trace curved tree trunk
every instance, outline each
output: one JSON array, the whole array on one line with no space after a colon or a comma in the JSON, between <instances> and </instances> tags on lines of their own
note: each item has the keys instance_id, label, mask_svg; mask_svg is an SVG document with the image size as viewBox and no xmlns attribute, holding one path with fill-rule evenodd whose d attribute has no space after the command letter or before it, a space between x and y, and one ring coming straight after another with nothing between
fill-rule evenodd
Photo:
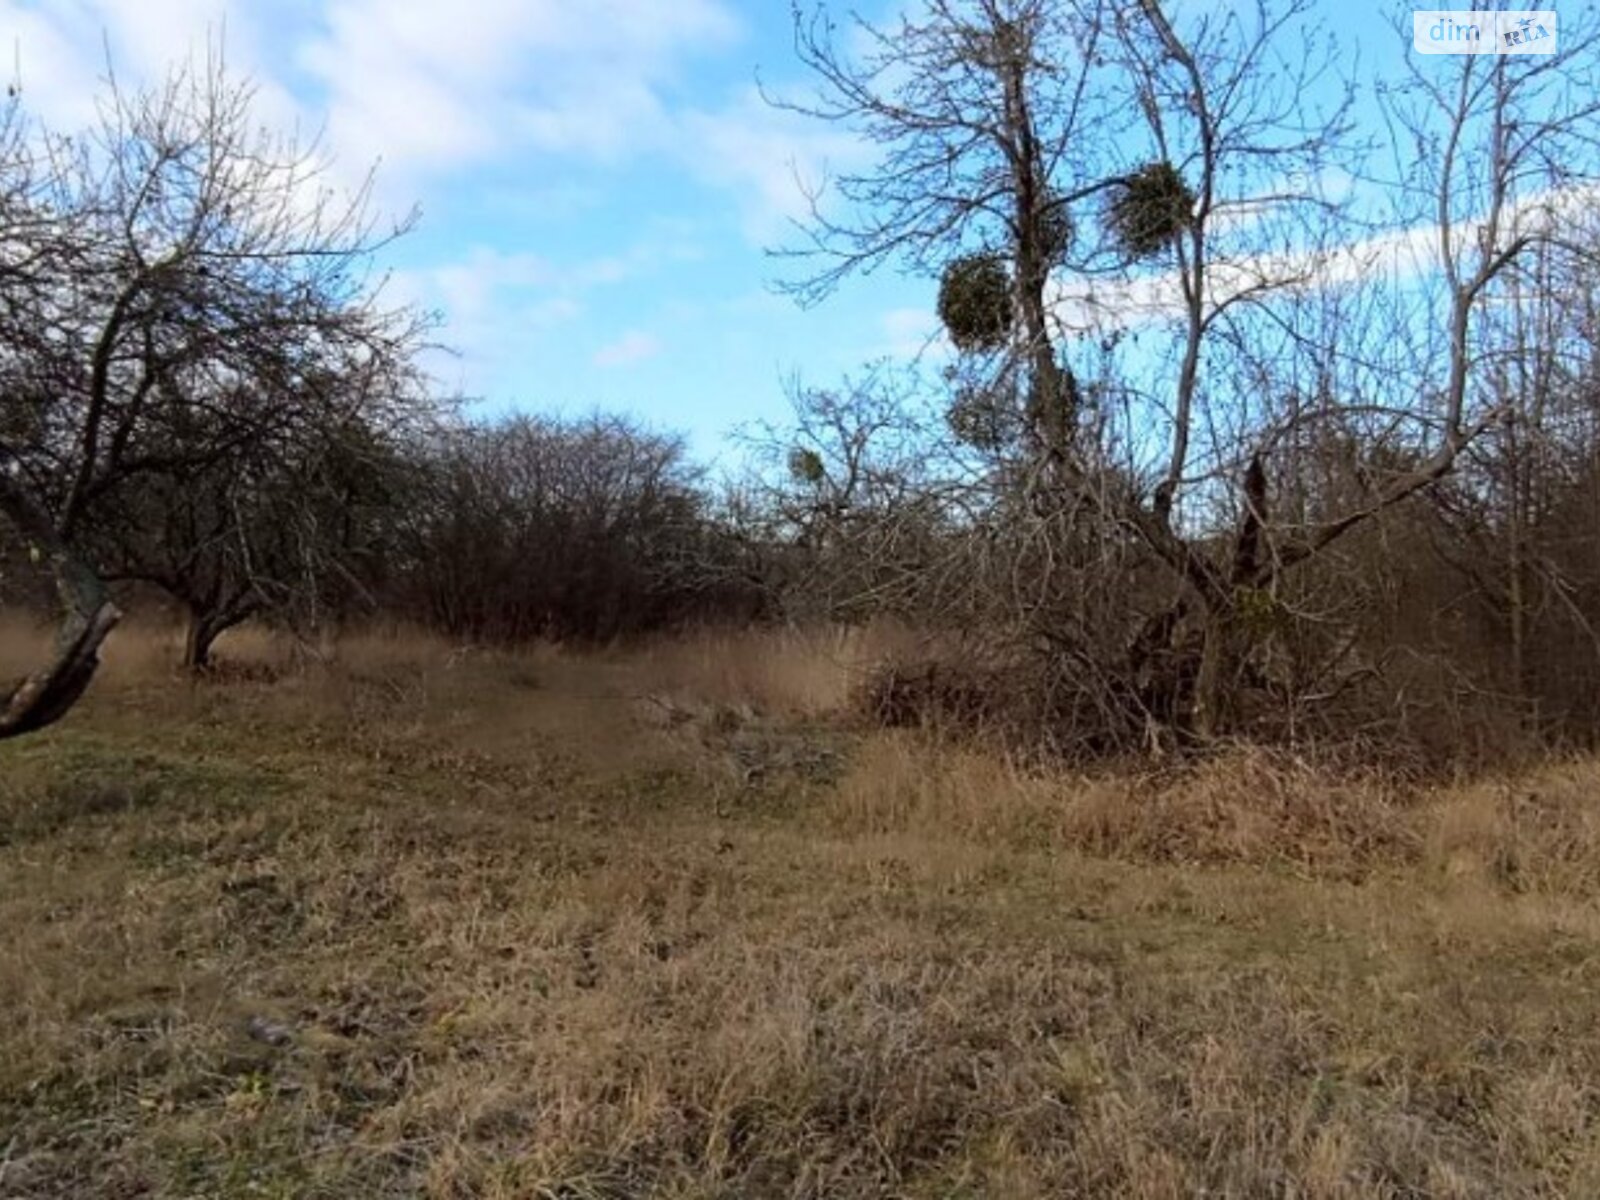
<instances>
[{"instance_id":1,"label":"curved tree trunk","mask_svg":"<svg viewBox=\"0 0 1600 1200\"><path fill-rule=\"evenodd\" d=\"M12 521L53 576L63 612L50 663L0 693L0 740L38 731L60 719L83 696L98 666L100 647L122 614L111 602L104 581L63 541L44 507L0 463L0 512Z\"/></svg>"},{"instance_id":2,"label":"curved tree trunk","mask_svg":"<svg viewBox=\"0 0 1600 1200\"><path fill-rule=\"evenodd\" d=\"M187 625L182 665L189 671L203 671L210 666L212 645L223 630L211 615L191 608Z\"/></svg>"},{"instance_id":3,"label":"curved tree trunk","mask_svg":"<svg viewBox=\"0 0 1600 1200\"><path fill-rule=\"evenodd\" d=\"M183 662L185 669L198 672L208 669L212 663L211 654L216 639L225 632L254 616L260 609L260 602L249 593L208 603L187 601L188 615Z\"/></svg>"}]
</instances>

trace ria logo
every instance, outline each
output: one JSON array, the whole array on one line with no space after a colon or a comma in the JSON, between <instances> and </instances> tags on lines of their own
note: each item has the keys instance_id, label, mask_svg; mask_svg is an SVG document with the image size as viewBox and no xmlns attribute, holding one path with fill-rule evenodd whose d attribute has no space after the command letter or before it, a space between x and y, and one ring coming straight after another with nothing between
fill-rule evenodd
<instances>
[{"instance_id":1,"label":"ria logo","mask_svg":"<svg viewBox=\"0 0 1600 1200\"><path fill-rule=\"evenodd\" d=\"M1505 28L1502 24L1501 33L1502 45L1508 48L1519 47L1531 47L1536 43L1548 40L1553 50L1554 37L1554 12L1548 14L1552 19L1548 26L1535 18L1541 14L1521 16L1514 28Z\"/></svg>"},{"instance_id":2,"label":"ria logo","mask_svg":"<svg viewBox=\"0 0 1600 1200\"><path fill-rule=\"evenodd\" d=\"M1423 54L1552 54L1556 45L1557 22L1555 10L1413 10L1414 48Z\"/></svg>"}]
</instances>

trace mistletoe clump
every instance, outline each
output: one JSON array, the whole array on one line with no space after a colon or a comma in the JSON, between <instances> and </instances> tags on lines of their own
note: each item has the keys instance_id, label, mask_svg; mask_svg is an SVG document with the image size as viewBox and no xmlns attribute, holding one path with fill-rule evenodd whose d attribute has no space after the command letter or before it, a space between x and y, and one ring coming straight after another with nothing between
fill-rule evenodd
<instances>
[{"instance_id":1,"label":"mistletoe clump","mask_svg":"<svg viewBox=\"0 0 1600 1200\"><path fill-rule=\"evenodd\" d=\"M1109 223L1113 235L1124 250L1133 257L1142 258L1158 253L1174 243L1192 219L1195 197L1177 169L1170 162L1158 161L1142 167L1119 186L1110 204Z\"/></svg>"},{"instance_id":2,"label":"mistletoe clump","mask_svg":"<svg viewBox=\"0 0 1600 1200\"><path fill-rule=\"evenodd\" d=\"M940 284L937 307L939 317L957 348L965 352L996 350L1005 343L1010 334L1013 321L1011 282L1003 257L990 251L957 257L946 266Z\"/></svg>"},{"instance_id":3,"label":"mistletoe clump","mask_svg":"<svg viewBox=\"0 0 1600 1200\"><path fill-rule=\"evenodd\" d=\"M822 458L815 450L803 447L795 447L789 452L788 467L792 479L799 483L815 486L820 485L826 479L826 468Z\"/></svg>"},{"instance_id":4,"label":"mistletoe clump","mask_svg":"<svg viewBox=\"0 0 1600 1200\"><path fill-rule=\"evenodd\" d=\"M946 422L952 434L960 443L981 451L993 452L1002 448L1006 440L1005 423L996 397L987 389L969 386L958 389L945 413Z\"/></svg>"}]
</instances>

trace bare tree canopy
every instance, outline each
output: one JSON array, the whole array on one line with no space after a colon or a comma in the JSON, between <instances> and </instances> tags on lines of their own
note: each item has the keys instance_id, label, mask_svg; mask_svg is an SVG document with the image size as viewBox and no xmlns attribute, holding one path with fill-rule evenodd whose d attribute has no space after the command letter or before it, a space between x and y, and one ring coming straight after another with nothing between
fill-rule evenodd
<instances>
[{"instance_id":1,"label":"bare tree canopy","mask_svg":"<svg viewBox=\"0 0 1600 1200\"><path fill-rule=\"evenodd\" d=\"M1302 0L1224 7L1102 4L1091 0L933 0L891 24L835 23L825 5L795 10L796 43L817 84L812 98L774 97L775 103L852 130L879 151L872 162L815 195L803 242L779 253L800 269L787 284L803 302L821 301L848 276L890 263L940 278L939 312L951 342L949 422L973 496L968 511L1008 514L1009 544L1042 551L1012 561L1053 603L1007 601L1017 635L1078 676L1117 677L1129 728L1172 723L1203 737L1240 729L1248 695L1289 704L1340 687L1341 636L1290 639L1287 630L1331 630L1339 621L1309 605L1294 579L1353 532L1460 469L1464 454L1510 418L1494 367L1517 350L1489 311L1535 261L1582 260L1591 250L1570 232L1600 180L1600 59L1593 14L1572 14L1554 55L1411 57L1404 76L1375 81L1381 130L1356 120L1357 67ZM1071 598L1100 595L1099 580L1154 571L1167 577L1166 596L1092 614ZM1366 462L1360 492L1309 494L1305 481L1335 446L1353 446ZM1156 661L1177 662L1178 677L1151 691ZM1108 657L1103 644L1118 627L1122 651Z\"/></svg>"},{"instance_id":2,"label":"bare tree canopy","mask_svg":"<svg viewBox=\"0 0 1600 1200\"><path fill-rule=\"evenodd\" d=\"M56 574L66 615L56 662L12 691L1 733L25 732L57 719L81 693L93 672L98 647L115 619L90 548L157 493L158 480L192 480L208 470L240 476L241 462L300 448L356 414L379 425L417 407L420 384L410 363L427 323L414 311L383 306L372 256L406 227L379 228L368 215L365 191L345 196L327 182L316 153L262 131L251 115L252 92L213 63L176 71L154 90L129 92L111 84L95 129L67 135L39 128L13 100L0 133L0 244L6 278L0 377L6 404L0 430L0 508ZM237 513L237 493L218 512Z\"/></svg>"}]
</instances>

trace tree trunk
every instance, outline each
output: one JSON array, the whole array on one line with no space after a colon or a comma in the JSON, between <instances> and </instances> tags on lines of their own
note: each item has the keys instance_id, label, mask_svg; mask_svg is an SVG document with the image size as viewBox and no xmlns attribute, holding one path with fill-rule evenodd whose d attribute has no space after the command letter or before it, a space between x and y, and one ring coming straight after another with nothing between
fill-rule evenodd
<instances>
[{"instance_id":1,"label":"tree trunk","mask_svg":"<svg viewBox=\"0 0 1600 1200\"><path fill-rule=\"evenodd\" d=\"M1240 718L1240 701L1247 659L1262 637L1251 613L1240 614L1240 597L1255 595L1272 572L1263 562L1268 503L1268 481L1260 453L1252 455L1242 478L1243 511L1235 540L1227 587L1206 600L1201 657L1193 697L1190 728L1204 740L1235 732Z\"/></svg>"},{"instance_id":2,"label":"tree trunk","mask_svg":"<svg viewBox=\"0 0 1600 1200\"><path fill-rule=\"evenodd\" d=\"M1239 689L1243 651L1237 617L1231 610L1209 612L1204 629L1200 662L1195 684L1191 713L1191 727L1195 735L1203 739L1213 739L1235 731L1239 716Z\"/></svg>"},{"instance_id":3,"label":"tree trunk","mask_svg":"<svg viewBox=\"0 0 1600 1200\"><path fill-rule=\"evenodd\" d=\"M190 671L205 671L211 664L211 652L215 641L222 634L254 616L262 607L258 599L247 593L227 596L209 603L188 602L189 618L185 641L183 664Z\"/></svg>"},{"instance_id":4,"label":"tree trunk","mask_svg":"<svg viewBox=\"0 0 1600 1200\"><path fill-rule=\"evenodd\" d=\"M1030 366L1026 417L1048 460L1060 468L1071 451L1076 419L1070 378L1057 361L1049 328L1045 295L1052 261L1052 249L1047 243L1052 198L1027 91L1032 49L1010 28L1001 29L1000 48L1005 56L1000 67L1005 96L1005 128L1017 148L1012 165L1015 288Z\"/></svg>"},{"instance_id":5,"label":"tree trunk","mask_svg":"<svg viewBox=\"0 0 1600 1200\"><path fill-rule=\"evenodd\" d=\"M186 632L183 662L185 669L195 672L205 671L210 665L212 646L224 627L213 613L191 609Z\"/></svg>"},{"instance_id":6,"label":"tree trunk","mask_svg":"<svg viewBox=\"0 0 1600 1200\"><path fill-rule=\"evenodd\" d=\"M99 648L121 616L97 573L62 539L44 508L22 483L9 475L7 463L0 459L0 514L10 519L54 577L62 614L51 663L0 692L0 740L38 731L60 719L83 696L99 664Z\"/></svg>"}]
</instances>

